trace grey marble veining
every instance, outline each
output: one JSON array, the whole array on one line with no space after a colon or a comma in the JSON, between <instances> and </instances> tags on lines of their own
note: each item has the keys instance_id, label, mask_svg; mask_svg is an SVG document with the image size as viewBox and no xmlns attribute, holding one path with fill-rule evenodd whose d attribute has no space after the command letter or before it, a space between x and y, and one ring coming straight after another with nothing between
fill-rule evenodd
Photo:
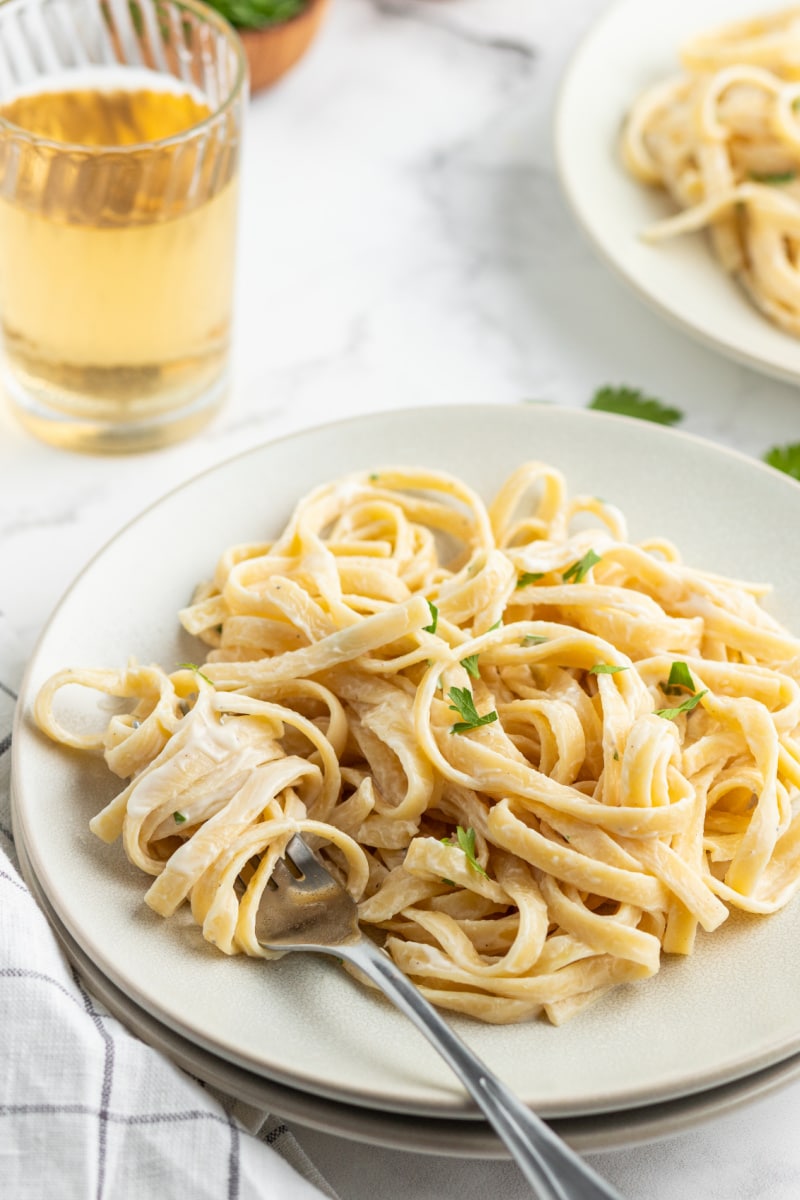
<instances>
[{"instance_id":1,"label":"grey marble veining","mask_svg":"<svg viewBox=\"0 0 800 1200\"><path fill-rule=\"evenodd\" d=\"M552 121L558 86L569 55L605 0L572 0L559 6L536 0L334 0L329 17L309 56L282 84L251 102L245 169L236 322L235 385L225 409L201 437L165 451L116 460L74 456L37 444L0 407L0 681L15 689L38 633L61 594L91 555L129 519L183 479L256 443L323 421L378 409L430 403L543 401L581 408L605 382L638 386L685 411L682 428L759 458L773 444L800 440L800 392L723 359L663 322L607 270L581 236L560 193L553 156ZM661 1143L600 1156L597 1164L631 1200L796 1200L800 1193L800 1086L794 1085L748 1108ZM505 1200L520 1200L528 1194L510 1164L408 1157L298 1130L298 1136L347 1200L482 1198L491 1190Z\"/></svg>"}]
</instances>

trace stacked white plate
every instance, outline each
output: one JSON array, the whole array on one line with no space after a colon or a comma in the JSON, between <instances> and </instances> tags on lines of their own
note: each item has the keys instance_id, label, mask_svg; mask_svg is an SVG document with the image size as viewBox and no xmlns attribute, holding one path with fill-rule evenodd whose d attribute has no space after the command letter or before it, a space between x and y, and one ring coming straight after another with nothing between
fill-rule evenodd
<instances>
[{"instance_id":1,"label":"stacked white plate","mask_svg":"<svg viewBox=\"0 0 800 1200\"><path fill-rule=\"evenodd\" d=\"M800 526L800 486L778 472L708 443L648 423L586 411L523 405L428 408L379 414L318 428L269 444L214 468L165 497L122 531L86 568L59 605L34 652L23 688L14 735L13 806L15 833L26 871L68 953L91 987L117 1016L191 1072L237 1095L296 1120L353 1138L441 1153L502 1156L503 1150L438 1057L398 1012L326 959L297 955L268 963L224 956L204 942L187 911L163 921L142 902L147 880L127 862L120 845L106 846L88 832L89 819L120 787L101 762L55 747L38 733L31 720L32 700L48 675L66 666L119 666L130 658L170 665L202 659L202 650L180 630L176 615L230 544L275 536L298 498L319 483L347 472L396 464L437 467L457 474L486 496L524 459L542 459L562 469L573 492L600 494L628 514L632 539L661 535L676 541L687 561L724 574L770 581L775 588L769 607L789 627L800 631L800 593L785 531ZM667 960L654 980L620 989L559 1030L541 1022L497 1028L453 1017L458 1031L512 1087L581 1150L595 1150L663 1136L761 1095L800 1073L800 905L765 920L733 917L688 959ZM68 723L90 719L84 696L66 694L61 712Z\"/></svg>"}]
</instances>

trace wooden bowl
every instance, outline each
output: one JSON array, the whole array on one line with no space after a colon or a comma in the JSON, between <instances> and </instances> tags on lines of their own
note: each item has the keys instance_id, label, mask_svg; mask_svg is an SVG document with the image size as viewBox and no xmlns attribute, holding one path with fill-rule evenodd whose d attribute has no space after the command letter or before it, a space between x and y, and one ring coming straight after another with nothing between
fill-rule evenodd
<instances>
[{"instance_id":1,"label":"wooden bowl","mask_svg":"<svg viewBox=\"0 0 800 1200\"><path fill-rule=\"evenodd\" d=\"M328 4L328 0L308 0L306 7L295 16L287 21L258 29L239 29L238 32L243 43L249 66L251 93L270 87L296 64L306 51L316 35Z\"/></svg>"}]
</instances>

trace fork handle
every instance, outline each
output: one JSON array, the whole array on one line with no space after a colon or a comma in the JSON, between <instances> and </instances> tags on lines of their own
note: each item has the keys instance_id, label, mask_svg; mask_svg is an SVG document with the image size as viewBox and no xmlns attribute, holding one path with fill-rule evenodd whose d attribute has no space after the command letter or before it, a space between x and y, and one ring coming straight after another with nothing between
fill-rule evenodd
<instances>
[{"instance_id":1,"label":"fork handle","mask_svg":"<svg viewBox=\"0 0 800 1200\"><path fill-rule=\"evenodd\" d=\"M511 1153L539 1200L622 1200L619 1194L574 1153L540 1118L523 1104L459 1037L385 952L363 937L356 942L331 948L330 952L356 966L376 984L384 993L421 1031L453 1069Z\"/></svg>"}]
</instances>

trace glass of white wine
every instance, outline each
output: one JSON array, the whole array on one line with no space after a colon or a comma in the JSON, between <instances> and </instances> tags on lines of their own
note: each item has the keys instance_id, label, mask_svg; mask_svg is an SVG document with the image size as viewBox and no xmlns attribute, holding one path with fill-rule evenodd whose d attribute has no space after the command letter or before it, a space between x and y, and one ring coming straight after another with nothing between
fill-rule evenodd
<instances>
[{"instance_id":1,"label":"glass of white wine","mask_svg":"<svg viewBox=\"0 0 800 1200\"><path fill-rule=\"evenodd\" d=\"M227 390L237 215L237 177L247 77L245 55L235 31L211 9L195 0L4 0L0 5L0 320L2 327L2 388L19 418L38 438L69 449L122 453L165 445L195 432L214 415Z\"/></svg>"}]
</instances>

